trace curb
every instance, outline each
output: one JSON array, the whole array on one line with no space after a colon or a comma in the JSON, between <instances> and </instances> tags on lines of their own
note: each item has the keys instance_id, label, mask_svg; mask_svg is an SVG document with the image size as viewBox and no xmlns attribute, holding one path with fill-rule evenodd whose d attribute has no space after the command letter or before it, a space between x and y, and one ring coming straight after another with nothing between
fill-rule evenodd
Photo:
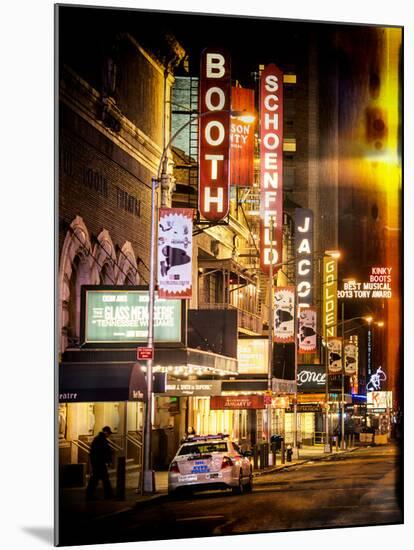
<instances>
[{"instance_id":1,"label":"curb","mask_svg":"<svg viewBox=\"0 0 414 550\"><path fill-rule=\"evenodd\" d=\"M127 513L133 510L138 507L143 507L153 502L153 501L165 499L169 496L166 492L158 494L151 495L141 500L137 500L128 505L128 504L123 508L112 512L99 515L93 518L92 521L101 521L107 518L116 516Z\"/></svg>"},{"instance_id":2,"label":"curb","mask_svg":"<svg viewBox=\"0 0 414 550\"><path fill-rule=\"evenodd\" d=\"M355 448L344 450L346 451L340 451L336 453L331 453L318 457L311 457L306 459L300 460L290 464L286 464L269 468L269 469L261 471L254 473L254 477L259 477L265 475L270 474L297 466L302 465L306 463L318 461L329 460L330 458L340 456L344 454L350 453L358 449L358 447L353 447Z\"/></svg>"}]
</instances>

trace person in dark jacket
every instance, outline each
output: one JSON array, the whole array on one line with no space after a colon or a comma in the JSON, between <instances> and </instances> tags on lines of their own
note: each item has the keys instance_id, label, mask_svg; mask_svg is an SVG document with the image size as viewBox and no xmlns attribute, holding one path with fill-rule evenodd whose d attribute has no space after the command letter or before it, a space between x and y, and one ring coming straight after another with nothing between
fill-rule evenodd
<instances>
[{"instance_id":1,"label":"person in dark jacket","mask_svg":"<svg viewBox=\"0 0 414 550\"><path fill-rule=\"evenodd\" d=\"M94 439L91 446L90 454L91 474L86 493L87 499L89 500L93 499L96 488L100 480L102 480L105 498L109 499L113 497L113 493L111 484L109 478L107 467L112 462L112 452L108 440L108 439L112 433L110 426L105 426L99 434Z\"/></svg>"}]
</instances>

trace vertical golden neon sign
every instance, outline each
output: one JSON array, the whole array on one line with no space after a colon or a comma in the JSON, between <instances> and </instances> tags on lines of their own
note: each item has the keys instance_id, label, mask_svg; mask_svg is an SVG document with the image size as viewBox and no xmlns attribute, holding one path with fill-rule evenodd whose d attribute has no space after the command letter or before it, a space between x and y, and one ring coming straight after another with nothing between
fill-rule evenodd
<instances>
[{"instance_id":1,"label":"vertical golden neon sign","mask_svg":"<svg viewBox=\"0 0 414 550\"><path fill-rule=\"evenodd\" d=\"M337 322L337 275L338 271L337 260L334 258L325 256L323 260L323 318L322 316L323 325L322 330L324 338L336 336Z\"/></svg>"}]
</instances>

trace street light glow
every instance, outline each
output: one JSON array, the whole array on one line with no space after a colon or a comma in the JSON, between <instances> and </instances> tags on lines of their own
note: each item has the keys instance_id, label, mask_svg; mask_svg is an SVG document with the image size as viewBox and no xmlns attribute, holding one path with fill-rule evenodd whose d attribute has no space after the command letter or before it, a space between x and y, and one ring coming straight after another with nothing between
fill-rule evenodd
<instances>
[{"instance_id":1,"label":"street light glow","mask_svg":"<svg viewBox=\"0 0 414 550\"><path fill-rule=\"evenodd\" d=\"M368 323L371 323L373 321L373 317L371 316L366 316L365 319Z\"/></svg>"},{"instance_id":2,"label":"street light glow","mask_svg":"<svg viewBox=\"0 0 414 550\"><path fill-rule=\"evenodd\" d=\"M328 256L329 256L335 259L339 259L341 256L341 255L340 251L336 250L327 250L326 252L325 250L325 255Z\"/></svg>"}]
</instances>

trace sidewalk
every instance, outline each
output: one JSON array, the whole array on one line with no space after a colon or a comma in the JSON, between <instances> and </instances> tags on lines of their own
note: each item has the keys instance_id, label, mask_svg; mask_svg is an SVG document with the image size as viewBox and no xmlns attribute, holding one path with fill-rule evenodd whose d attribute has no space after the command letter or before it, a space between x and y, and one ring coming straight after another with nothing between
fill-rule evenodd
<instances>
[{"instance_id":1,"label":"sidewalk","mask_svg":"<svg viewBox=\"0 0 414 550\"><path fill-rule=\"evenodd\" d=\"M155 484L156 492L152 495L142 495L137 493L138 479L138 470L129 470L126 476L126 484L125 499L121 501L117 500L104 500L101 485L97 490L97 500L91 501L85 501L85 488L74 488L61 490L60 509L65 521L75 521L79 524L86 524L91 521L127 512L138 506L142 506L155 500L162 500L166 498L168 493L168 471L155 471ZM309 462L326 459L356 450L357 446L340 452L324 453L322 448L304 447L299 450L299 457L289 462L282 464L280 454L276 458L276 465L263 469L254 470L253 475L257 477L297 466ZM112 486L115 487L115 479L111 477Z\"/></svg>"},{"instance_id":2,"label":"sidewalk","mask_svg":"<svg viewBox=\"0 0 414 550\"><path fill-rule=\"evenodd\" d=\"M276 455L276 465L269 466L264 469L253 470L254 477L256 477L297 466L309 462L327 459L333 457L346 453L351 452L359 448L360 447L351 447L344 450L340 450L336 451L334 448L332 453L325 453L322 446L321 447L307 446L302 446L298 452L298 458L294 459L290 462L285 461L282 465L280 453Z\"/></svg>"}]
</instances>

